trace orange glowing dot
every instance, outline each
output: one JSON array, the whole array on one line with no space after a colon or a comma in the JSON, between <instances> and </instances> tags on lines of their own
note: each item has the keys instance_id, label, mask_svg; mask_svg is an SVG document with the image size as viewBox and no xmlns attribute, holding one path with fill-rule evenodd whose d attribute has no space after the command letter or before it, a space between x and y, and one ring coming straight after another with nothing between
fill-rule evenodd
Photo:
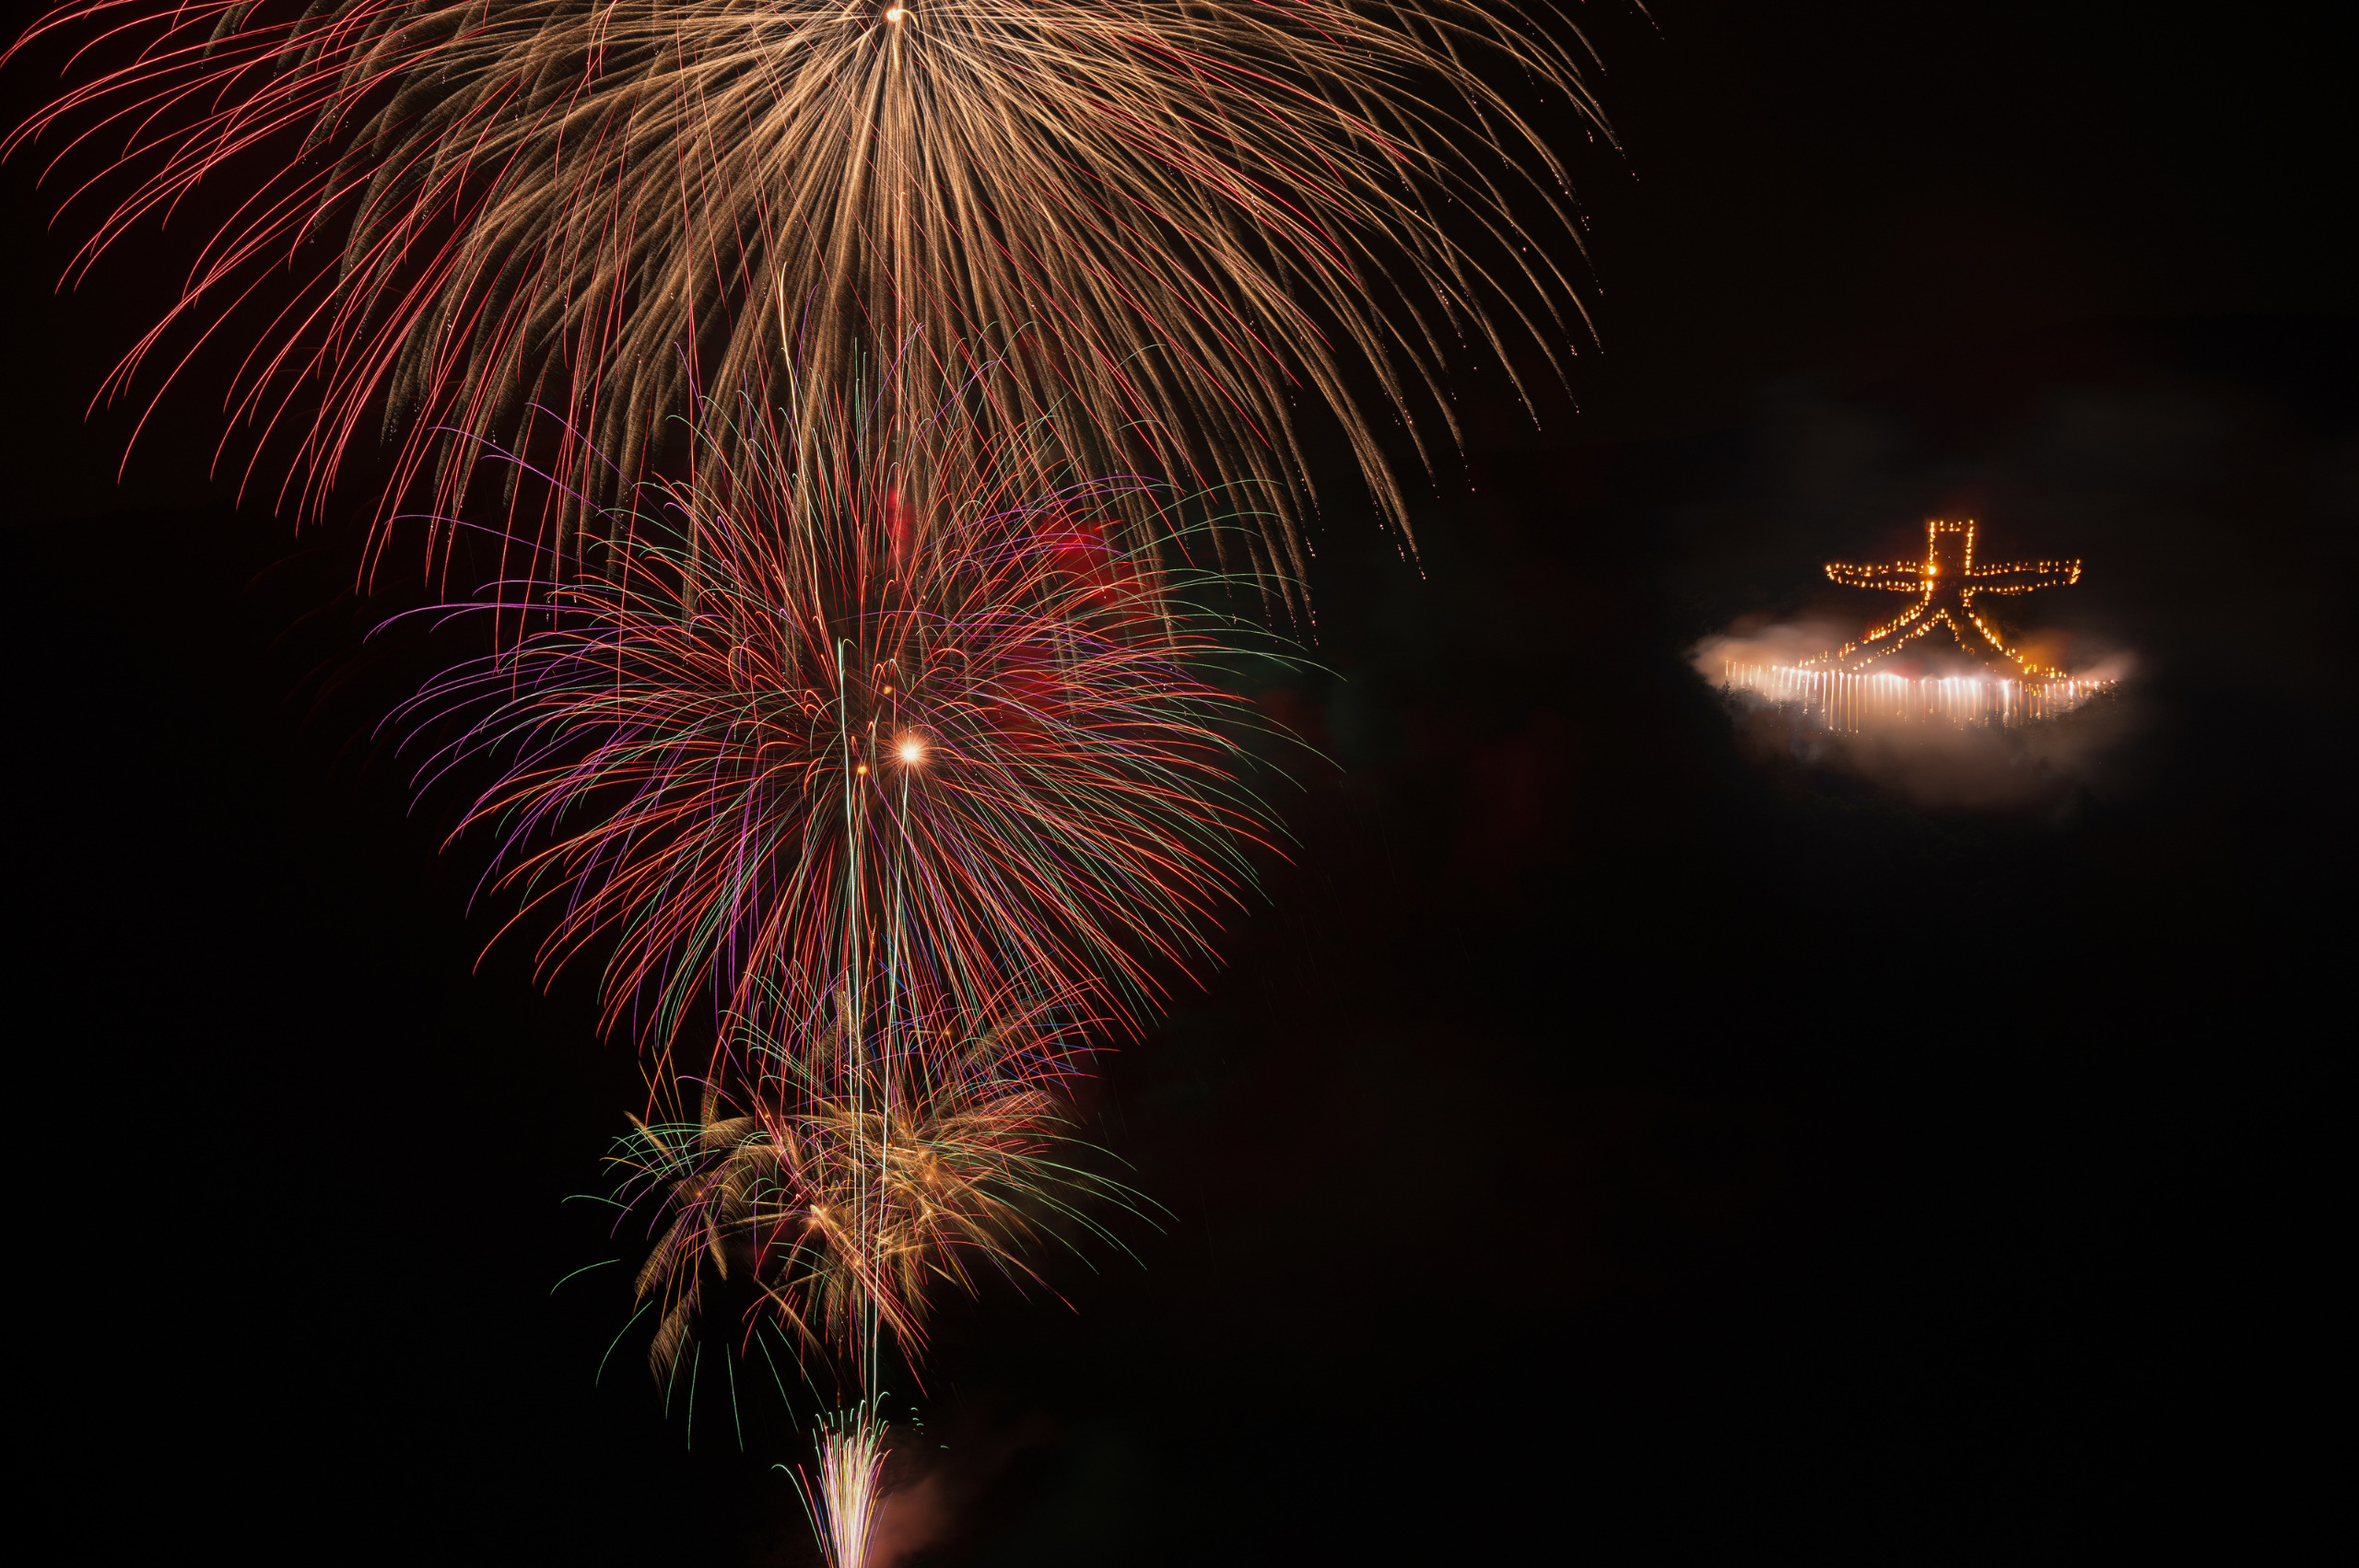
<instances>
[{"instance_id":1,"label":"orange glowing dot","mask_svg":"<svg viewBox=\"0 0 2359 1568\"><path fill-rule=\"evenodd\" d=\"M864 775L869 771L868 766L864 764L857 766L856 773L860 775Z\"/></svg>"},{"instance_id":2,"label":"orange glowing dot","mask_svg":"<svg viewBox=\"0 0 2359 1568\"><path fill-rule=\"evenodd\" d=\"M900 758L905 764L914 765L921 760L923 753L921 743L915 740L904 740L898 751Z\"/></svg>"},{"instance_id":3,"label":"orange glowing dot","mask_svg":"<svg viewBox=\"0 0 2359 1568\"><path fill-rule=\"evenodd\" d=\"M885 19L891 23L897 24L902 21L906 14L905 8L897 6L887 9L885 13Z\"/></svg>"}]
</instances>

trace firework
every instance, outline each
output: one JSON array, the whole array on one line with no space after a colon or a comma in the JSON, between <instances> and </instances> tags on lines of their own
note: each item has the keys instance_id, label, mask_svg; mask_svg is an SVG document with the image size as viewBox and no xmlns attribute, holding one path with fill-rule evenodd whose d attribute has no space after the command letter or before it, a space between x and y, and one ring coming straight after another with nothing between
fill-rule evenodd
<instances>
[{"instance_id":1,"label":"firework","mask_svg":"<svg viewBox=\"0 0 2359 1568\"><path fill-rule=\"evenodd\" d=\"M816 1480L798 1471L796 1482L829 1568L864 1568L874 1536L881 1493L881 1478L886 1451L884 1428L865 1400L855 1410L821 1428L817 1435L819 1471Z\"/></svg>"},{"instance_id":2,"label":"firework","mask_svg":"<svg viewBox=\"0 0 2359 1568\"><path fill-rule=\"evenodd\" d=\"M710 437L695 481L650 486L577 574L499 584L474 606L494 616L531 608L534 626L424 691L406 717L448 724L428 774L484 755L501 769L460 827L497 832L500 883L546 913L545 965L607 942L607 1019L668 1046L702 996L721 1013L755 1012L760 987L780 987L805 1015L848 974L915 973L945 1006L984 1023L1054 1004L1127 1028L1169 973L1201 957L1209 922L1252 881L1244 846L1266 840L1263 810L1239 784L1241 701L1205 679L1238 633L1190 606L1181 578L1110 543L1109 509L1143 483L1099 481L1029 496L1015 486L1040 466L1022 432L991 447L954 435L944 446L981 460L952 470L925 509L900 496L893 425L872 402L817 420L822 439L798 447L782 423Z\"/></svg>"},{"instance_id":3,"label":"firework","mask_svg":"<svg viewBox=\"0 0 2359 1568\"><path fill-rule=\"evenodd\" d=\"M1337 416L1382 511L1404 525L1402 494L1347 376L1358 362L1376 367L1375 402L1426 450L1422 406L1455 439L1449 400L1428 397L1453 340L1507 365L1508 333L1557 357L1578 301L1553 255L1579 249L1565 171L1528 116L1549 99L1602 131L1577 55L1506 0L1317 0L1284 7L1215 0L79 0L27 35L96 33L137 46L134 62L74 89L16 132L11 147L54 128L115 160L80 267L237 164L259 178L194 263L179 300L109 383L240 310L256 312L231 402L243 420L287 435L311 506L350 451L399 430L389 501L430 482L434 515L459 515L480 440L515 442L533 404L554 408L556 496L612 496L640 474L663 415L687 406L692 387L768 383L792 347L805 377L834 384L881 356L927 404L955 392L988 407L994 428L1048 419L1047 456L1077 473L1150 472L1184 487L1251 482L1268 492L1279 556L1295 551L1298 403ZM1151 531L1153 508L1109 497L1130 527Z\"/></svg>"},{"instance_id":4,"label":"firework","mask_svg":"<svg viewBox=\"0 0 2359 1568\"><path fill-rule=\"evenodd\" d=\"M663 1308L649 1355L659 1380L672 1377L711 1287L735 1281L752 1289L747 1327L774 1320L805 1351L843 1356L871 1387L887 1339L913 1364L923 1354L926 1318L941 1286L973 1294L980 1269L1028 1286L1039 1281L1024 1256L1047 1222L1111 1239L1086 1211L1098 1200L1133 1207L1124 1188L1057 1158L1066 1119L1052 1089L1066 1069L1062 1022L972 1034L908 1000L864 1014L851 1012L849 981L819 1019L783 1033L743 1024L733 1032L727 1065L704 1080L700 1113L691 1120L640 1120L616 1152L619 1199L631 1212L652 1212L658 1232L635 1289Z\"/></svg>"}]
</instances>

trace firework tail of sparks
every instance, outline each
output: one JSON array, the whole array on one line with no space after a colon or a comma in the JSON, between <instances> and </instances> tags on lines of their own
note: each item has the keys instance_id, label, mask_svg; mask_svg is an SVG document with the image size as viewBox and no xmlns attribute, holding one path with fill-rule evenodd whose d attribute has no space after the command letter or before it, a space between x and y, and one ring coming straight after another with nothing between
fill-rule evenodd
<instances>
[{"instance_id":1,"label":"firework tail of sparks","mask_svg":"<svg viewBox=\"0 0 2359 1568\"><path fill-rule=\"evenodd\" d=\"M136 58L66 92L7 139L113 155L75 275L237 165L260 178L200 253L174 306L121 364L104 396L233 316L256 322L229 401L239 421L294 443L288 484L315 510L346 455L399 432L382 517L409 496L437 517L461 513L481 441L516 445L534 403L556 408L557 532L629 484L693 386L762 385L795 348L806 379L843 380L867 344L890 344L921 403L960 388L1007 426L1057 413L1047 456L1080 473L1151 472L1184 487L1253 486L1272 497L1255 556L1299 578L1297 400L1338 417L1380 509L1406 532L1402 497L1346 370L1374 365L1381 406L1428 453L1414 407L1430 403L1454 442L1452 404L1435 392L1448 339L1480 343L1505 367L1511 335L1558 361L1579 301L1543 239L1580 248L1565 169L1493 74L1605 131L1582 76L1586 41L1557 42L1510 0L1318 0L1281 8L1226 0L961 0L848 6L832 0L76 0L20 40L103 35ZM1133 527L1153 532L1153 507L1109 497ZM1538 236L1520 225L1516 205L1547 214Z\"/></svg>"},{"instance_id":2,"label":"firework tail of sparks","mask_svg":"<svg viewBox=\"0 0 2359 1568\"><path fill-rule=\"evenodd\" d=\"M709 408L694 479L642 487L639 506L574 574L503 581L459 610L537 618L487 656L431 683L397 718L432 738L420 775L426 784L470 756L499 768L457 829L496 835L494 882L547 919L539 952L545 968L604 944L606 1023L667 1048L707 997L716 1015L757 1012L757 987L782 986L806 1015L843 975L901 964L956 1011L986 1022L1053 1003L1133 1031L1168 976L1203 957L1208 927L1254 883L1246 846L1271 843L1271 818L1240 779L1249 703L1208 682L1245 632L1189 604L1197 582L1109 540L1109 499L1146 488L1140 481L1095 481L1028 496L1027 431L988 444L953 439L933 505L920 516L898 495L903 450L873 400L806 424L802 445L778 415L751 407L725 442Z\"/></svg>"},{"instance_id":3,"label":"firework tail of sparks","mask_svg":"<svg viewBox=\"0 0 2359 1568\"><path fill-rule=\"evenodd\" d=\"M816 1478L798 1468L792 1473L829 1568L865 1568L877 1521L886 1431L869 1401L863 1402L822 1426L816 1434L817 1471Z\"/></svg>"},{"instance_id":4,"label":"firework tail of sparks","mask_svg":"<svg viewBox=\"0 0 2359 1568\"><path fill-rule=\"evenodd\" d=\"M1775 702L1795 704L1817 726L1837 731L1858 731L1887 725L1929 722L2013 728L2057 719L2118 686L2118 681L2067 678L2017 680L1982 675L1912 678L1888 673L1857 673L1794 666L1731 662L1724 665L1723 681L1729 687L1755 692Z\"/></svg>"}]
</instances>

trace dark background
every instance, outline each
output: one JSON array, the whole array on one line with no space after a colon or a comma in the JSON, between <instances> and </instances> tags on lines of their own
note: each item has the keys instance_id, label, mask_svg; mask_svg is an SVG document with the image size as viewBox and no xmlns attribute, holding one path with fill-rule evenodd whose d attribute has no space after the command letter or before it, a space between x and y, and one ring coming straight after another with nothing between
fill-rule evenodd
<instances>
[{"instance_id":1,"label":"dark background","mask_svg":"<svg viewBox=\"0 0 2359 1568\"><path fill-rule=\"evenodd\" d=\"M2269 1445L2244 1398L2315 1404L2298 1343L2330 1251L2304 1206L2333 1168L2328 1066L2347 1036L2347 613L2356 501L2348 93L2328 7L1664 2L1652 16L1586 6L1624 154L1583 153L1601 341L1541 431L1477 371L1461 380L1471 451L1419 518L1422 571L1348 514L1320 532L1319 673L1264 698L1338 762L1276 789L1299 847L1154 1037L1109 1060L1092 1116L1168 1221L1053 1281L1073 1305L1000 1293L946 1309L900 1485L926 1504L927 1563L1650 1561L1696 1550L1900 1561L2110 1558L2131 1538L2257 1539L2315 1484L2291 1448L2248 1491L2234 1461ZM353 531L293 532L205 475L217 426L204 394L170 399L117 484L130 413L82 409L186 253L170 235L54 298L66 252L23 159L5 169L11 954L19 1231L12 1405L27 1473L79 1557L730 1563L812 1560L780 1461L805 1452L754 1390L664 1419L632 1340L593 1383L626 1309L619 1268L551 1284L616 1249L580 1192L640 1084L627 1047L599 1043L579 977L545 994L465 903L479 865L370 727L422 653L356 650L384 606L352 600ZM2128 694L1960 803L1941 766L1871 770L1725 708L1684 655L1741 617L1869 613L1822 588L1820 560L1897 556L1931 514L1980 516L1989 554L2084 556L2087 579L2025 614L2083 650L2136 655ZM12 120L49 90L40 60L1 76Z\"/></svg>"}]
</instances>

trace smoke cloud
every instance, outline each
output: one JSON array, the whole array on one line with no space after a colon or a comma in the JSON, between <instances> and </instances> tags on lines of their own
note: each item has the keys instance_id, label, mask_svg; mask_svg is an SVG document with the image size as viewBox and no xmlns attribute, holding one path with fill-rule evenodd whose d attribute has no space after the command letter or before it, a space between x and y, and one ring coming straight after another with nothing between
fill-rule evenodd
<instances>
[{"instance_id":1,"label":"smoke cloud","mask_svg":"<svg viewBox=\"0 0 2359 1568\"><path fill-rule=\"evenodd\" d=\"M889 1452L883 1496L871 1540L870 1561L883 1568L907 1563L929 1548L953 1540L965 1529L984 1492L1023 1453L1056 1440L1055 1426L1045 1413L1032 1411L1003 1425L978 1412L968 1412L950 1428L951 1444L939 1445L921 1433L896 1432L896 1445Z\"/></svg>"},{"instance_id":2,"label":"smoke cloud","mask_svg":"<svg viewBox=\"0 0 2359 1568\"><path fill-rule=\"evenodd\" d=\"M1728 664L1793 665L1834 649L1845 640L1845 631L1831 623L1810 621L1777 623L1765 616L1741 617L1727 632L1704 638L1689 651L1692 666L1715 686L1721 684Z\"/></svg>"},{"instance_id":3,"label":"smoke cloud","mask_svg":"<svg viewBox=\"0 0 2359 1568\"><path fill-rule=\"evenodd\" d=\"M1713 686L1723 689L1743 753L1758 764L1791 766L1849 777L1925 808L1989 812L2050 809L2065 805L2078 790L2107 785L2108 759L2140 725L2134 690L2127 685L2138 661L2129 651L2082 649L2071 672L2079 680L2118 683L2116 689L2061 717L2013 729L1929 720L1870 723L1857 731L1832 731L1799 706L1725 685L1729 664L1790 665L1827 651L1843 641L1842 629L1821 622L1779 623L1747 617L1690 649L1691 667ZM1911 675L1948 673L1940 667L1908 671Z\"/></svg>"}]
</instances>

